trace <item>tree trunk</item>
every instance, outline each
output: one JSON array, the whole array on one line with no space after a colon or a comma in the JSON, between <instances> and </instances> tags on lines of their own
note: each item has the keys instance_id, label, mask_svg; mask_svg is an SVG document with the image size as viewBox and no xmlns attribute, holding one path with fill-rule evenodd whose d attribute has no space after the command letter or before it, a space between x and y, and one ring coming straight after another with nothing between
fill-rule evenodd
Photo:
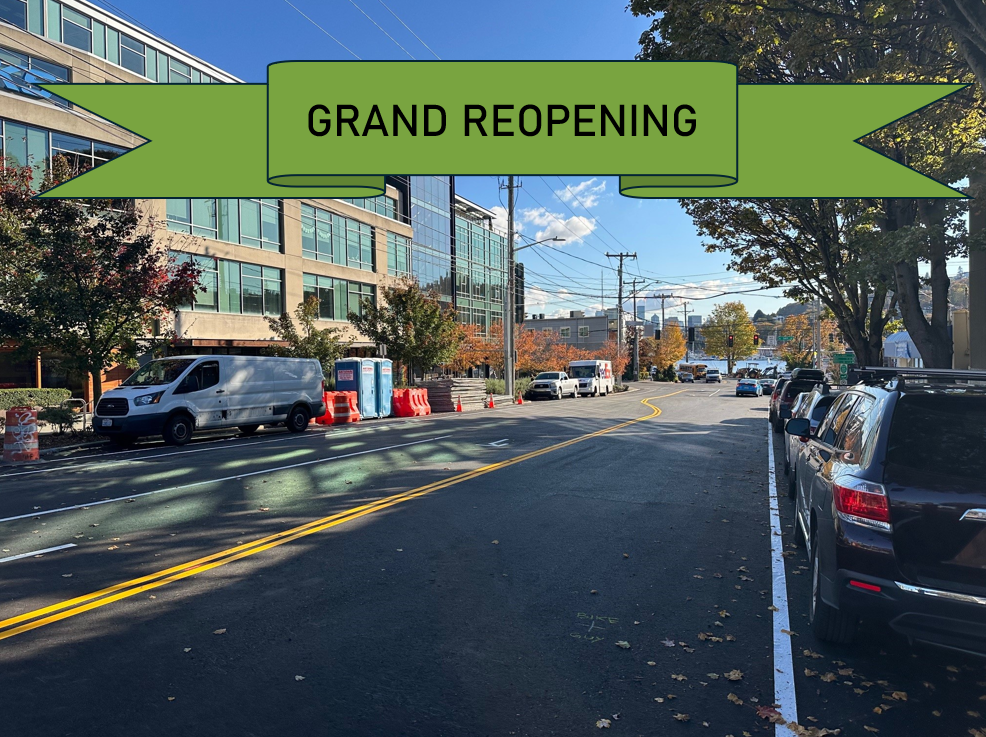
<instances>
[{"instance_id":1,"label":"tree trunk","mask_svg":"<svg viewBox=\"0 0 986 737\"><path fill-rule=\"evenodd\" d=\"M895 264L894 270L897 282L897 296L903 322L908 334L920 353L926 367L931 368L952 368L952 343L947 331L947 325L934 326L926 319L920 304L920 278L916 263L912 261L902 261ZM946 302L944 306L947 314L947 286L946 289ZM941 272L937 277L941 279Z\"/></svg>"},{"instance_id":2,"label":"tree trunk","mask_svg":"<svg viewBox=\"0 0 986 737\"><path fill-rule=\"evenodd\" d=\"M92 370L90 373L92 379L93 393L93 408L101 397L102 391L102 368L97 368L96 370Z\"/></svg>"}]
</instances>

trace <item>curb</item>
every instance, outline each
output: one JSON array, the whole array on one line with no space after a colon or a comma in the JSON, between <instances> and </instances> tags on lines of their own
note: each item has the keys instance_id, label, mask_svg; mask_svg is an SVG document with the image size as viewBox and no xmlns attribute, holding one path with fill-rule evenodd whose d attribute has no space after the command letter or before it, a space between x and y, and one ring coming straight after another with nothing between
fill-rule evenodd
<instances>
[{"instance_id":1,"label":"curb","mask_svg":"<svg viewBox=\"0 0 986 737\"><path fill-rule=\"evenodd\" d=\"M52 455L60 452L105 445L109 441L90 441L87 442L50 448L40 450L39 453L40 456Z\"/></svg>"}]
</instances>

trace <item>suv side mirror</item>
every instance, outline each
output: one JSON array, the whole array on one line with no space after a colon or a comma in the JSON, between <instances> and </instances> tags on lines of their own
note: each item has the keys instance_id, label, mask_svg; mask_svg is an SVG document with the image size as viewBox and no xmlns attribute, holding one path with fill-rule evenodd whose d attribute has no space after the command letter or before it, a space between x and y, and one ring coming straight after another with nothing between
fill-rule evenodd
<instances>
[{"instance_id":1,"label":"suv side mirror","mask_svg":"<svg viewBox=\"0 0 986 737\"><path fill-rule=\"evenodd\" d=\"M785 428L785 433L807 440L810 436L810 420L803 418L792 418L787 421Z\"/></svg>"}]
</instances>

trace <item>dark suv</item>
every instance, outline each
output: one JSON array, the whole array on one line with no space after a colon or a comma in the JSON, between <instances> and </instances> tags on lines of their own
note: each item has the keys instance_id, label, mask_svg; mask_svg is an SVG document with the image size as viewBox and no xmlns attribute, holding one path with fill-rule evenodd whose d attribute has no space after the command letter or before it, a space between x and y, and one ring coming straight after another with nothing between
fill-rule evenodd
<instances>
[{"instance_id":1,"label":"dark suv","mask_svg":"<svg viewBox=\"0 0 986 737\"><path fill-rule=\"evenodd\" d=\"M791 419L785 430L807 442L796 461L796 535L807 542L810 555L812 590L809 614L812 631L821 639L843 643L851 641L861 616L885 622L906 637L986 655L986 372L874 369L868 383L853 386L835 400L815 434L809 434L807 419Z\"/></svg>"},{"instance_id":2,"label":"dark suv","mask_svg":"<svg viewBox=\"0 0 986 737\"><path fill-rule=\"evenodd\" d=\"M772 424L776 433L784 432L785 421L791 417L792 406L798 394L811 391L818 385L824 382L824 376L816 377L822 372L813 372L804 378L799 378L797 369L790 379L785 382L778 382L771 397L769 416L769 420Z\"/></svg>"}]
</instances>

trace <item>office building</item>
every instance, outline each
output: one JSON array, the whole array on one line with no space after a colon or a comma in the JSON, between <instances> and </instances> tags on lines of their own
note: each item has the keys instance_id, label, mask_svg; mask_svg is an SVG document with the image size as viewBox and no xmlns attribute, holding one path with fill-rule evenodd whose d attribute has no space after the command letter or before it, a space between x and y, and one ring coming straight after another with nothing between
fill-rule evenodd
<instances>
[{"instance_id":1,"label":"office building","mask_svg":"<svg viewBox=\"0 0 986 737\"><path fill-rule=\"evenodd\" d=\"M309 296L319 297L322 327L338 327L357 353L372 353L376 347L355 331L347 320L348 311L359 311L362 299L377 300L380 288L410 274L454 309L462 322L476 322L485 331L502 317L505 268L505 237L493 229L491 212L454 194L454 177L388 176L385 195L368 199L211 199L141 200L135 204L152 225L157 242L180 259L194 259L202 269L201 292L159 328L171 337L172 352L260 353L274 340L266 319L294 309ZM51 158L59 154L80 170L97 166L142 143L142 139L48 93L38 85L46 82L183 83L191 84L240 83L239 79L86 0L0 0L0 154L11 164L37 166L38 179ZM12 361L9 351L0 354L0 383L68 387L89 398L89 381L60 374L55 356L44 355L29 365ZM108 389L121 377L117 371L102 384Z\"/></svg>"},{"instance_id":2,"label":"office building","mask_svg":"<svg viewBox=\"0 0 986 737\"><path fill-rule=\"evenodd\" d=\"M703 316L699 315L692 314L687 316L687 327L701 327L703 323Z\"/></svg>"}]
</instances>

